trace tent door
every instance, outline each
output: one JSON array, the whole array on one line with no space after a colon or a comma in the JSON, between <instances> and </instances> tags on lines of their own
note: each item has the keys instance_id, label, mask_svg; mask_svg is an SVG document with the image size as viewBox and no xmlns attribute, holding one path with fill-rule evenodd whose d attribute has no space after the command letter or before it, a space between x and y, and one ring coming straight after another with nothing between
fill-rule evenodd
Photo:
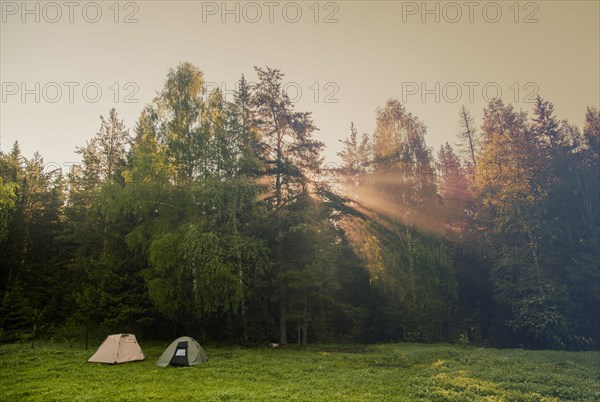
<instances>
[{"instance_id":1,"label":"tent door","mask_svg":"<svg viewBox=\"0 0 600 402\"><path fill-rule=\"evenodd\" d=\"M188 357L188 341L178 343L175 351L170 362L171 365L176 366L189 366Z\"/></svg>"}]
</instances>

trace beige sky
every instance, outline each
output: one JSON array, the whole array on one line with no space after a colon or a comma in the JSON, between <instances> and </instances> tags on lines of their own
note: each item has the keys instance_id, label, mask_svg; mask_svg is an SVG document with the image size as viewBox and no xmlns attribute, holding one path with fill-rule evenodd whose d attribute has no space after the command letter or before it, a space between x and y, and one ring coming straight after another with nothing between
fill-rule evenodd
<instances>
[{"instance_id":1,"label":"beige sky","mask_svg":"<svg viewBox=\"0 0 600 402\"><path fill-rule=\"evenodd\" d=\"M119 2L116 8L113 1L76 1L66 7L63 2L27 2L26 11L20 1L1 1L0 78L3 87L0 108L1 149L6 152L17 139L27 157L39 149L46 162L61 165L80 160L73 151L98 131L100 114L106 114L113 105L129 127L133 127L142 108L162 87L168 68L188 60L204 71L206 81L230 91L243 72L252 82L254 65L277 67L285 72L290 96L297 99L297 109L312 111L319 130L318 137L327 144L326 161L337 161L338 140L348 135L351 120L362 131L373 132L375 109L392 96L404 101L409 111L421 118L428 127L427 144L436 148L445 141L454 142L458 110L463 103L473 111L479 126L486 97L501 91L503 100L530 112L536 93L553 102L559 116L581 126L587 105L600 105L600 6L598 1L500 1L446 2L374 1L228 2L225 10L222 2L176 1Z\"/></svg>"}]
</instances>

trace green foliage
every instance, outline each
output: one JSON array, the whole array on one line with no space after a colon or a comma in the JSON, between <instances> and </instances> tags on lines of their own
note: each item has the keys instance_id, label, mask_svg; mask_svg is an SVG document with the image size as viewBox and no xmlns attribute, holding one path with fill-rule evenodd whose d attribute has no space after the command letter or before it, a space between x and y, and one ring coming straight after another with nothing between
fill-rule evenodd
<instances>
[{"instance_id":1,"label":"green foliage","mask_svg":"<svg viewBox=\"0 0 600 402\"><path fill-rule=\"evenodd\" d=\"M244 295L243 279L245 270L264 270L267 265L267 251L260 241L237 235L230 236L209 232L203 232L199 227L189 227L182 240L181 251L182 262L190 266L193 274L192 278L195 298L202 313L208 313L220 311L235 311L240 308Z\"/></svg>"},{"instance_id":2,"label":"green foliage","mask_svg":"<svg viewBox=\"0 0 600 402\"><path fill-rule=\"evenodd\" d=\"M35 312L31 306L25 295L25 291L19 281L15 281L4 295L0 307L0 327L3 328L1 342L9 342L26 339L31 336L34 320L35 322Z\"/></svg>"},{"instance_id":3,"label":"green foliage","mask_svg":"<svg viewBox=\"0 0 600 402\"><path fill-rule=\"evenodd\" d=\"M587 346L592 340L590 327L582 328L579 319L584 314L598 329L598 297L594 290L584 296L586 307L582 305L581 289L587 287L580 279L594 280L598 274L597 246L587 248L598 237L597 197L598 179L593 184L586 179L591 176L597 178L598 159L589 140L583 138L566 122L559 124L554 115L552 104L538 98L533 120L530 124L525 113L516 113L511 106L504 106L501 101L492 101L485 112L483 131L483 148L479 157L475 177L476 188L482 204L480 213L493 236L503 247L503 257L496 262L491 278L494 283L499 310L508 309L504 316L518 332L529 339L534 347L562 347ZM506 251L515 246L528 251L526 259ZM578 263L596 258L596 266ZM587 118L593 120L593 113Z\"/></svg>"},{"instance_id":4,"label":"green foliage","mask_svg":"<svg viewBox=\"0 0 600 402\"><path fill-rule=\"evenodd\" d=\"M193 287L191 273L179 257L179 244L183 235L176 233L165 233L154 240L150 246L149 255L149 262L152 268L144 273L150 297L161 313L173 320L185 320L194 316Z\"/></svg>"},{"instance_id":5,"label":"green foliage","mask_svg":"<svg viewBox=\"0 0 600 402\"><path fill-rule=\"evenodd\" d=\"M8 228L10 220L11 213L15 206L15 202L16 196L15 192L16 184L11 182L4 183L2 177L0 177L0 242L4 240L8 233Z\"/></svg>"},{"instance_id":6,"label":"green foliage","mask_svg":"<svg viewBox=\"0 0 600 402\"><path fill-rule=\"evenodd\" d=\"M542 273L538 270L533 262L515 263L509 259L504 258L492 272L492 278L495 284L497 300L505 305L511 306L511 316L508 321L520 339L526 340L528 347L541 348L564 348L569 343L575 341L575 335L565 308L567 304L564 290L553 284L547 282L546 278L541 277Z\"/></svg>"},{"instance_id":7,"label":"green foliage","mask_svg":"<svg viewBox=\"0 0 600 402\"><path fill-rule=\"evenodd\" d=\"M29 159L22 156L17 142L9 154L0 153L0 292L3 296L0 334L10 340L35 335L72 341L78 332L130 331L161 338L195 330L208 340L248 342L308 342L343 339L347 341L416 340L435 342L440 338L423 330L424 324L466 321L456 339L463 342L488 342L472 335L487 321L499 322L518 334L516 344L536 348L588 348L600 345L599 192L600 110L590 106L582 129L555 117L552 103L538 98L532 117L497 99L488 103L479 136L473 118L464 106L460 112L458 153L446 142L435 155L426 142L426 125L393 98L376 110L376 132L360 136L353 124L340 152L341 168L323 170L323 148L310 112L297 111L284 86L284 75L279 69L255 67L257 82L251 85L243 75L232 103L219 90L203 93L204 75L196 66L185 62L169 70L162 89L140 114L132 137L114 108L101 117L99 131L78 150L83 164L66 173L51 169L37 152ZM401 353L397 359L402 367L410 365L410 358ZM475 380L461 375L457 388ZM500 252L494 258L485 252L489 245ZM467 386L470 397L482 396ZM454 398L448 391L435 396ZM495 386L484 391L494 396Z\"/></svg>"}]
</instances>

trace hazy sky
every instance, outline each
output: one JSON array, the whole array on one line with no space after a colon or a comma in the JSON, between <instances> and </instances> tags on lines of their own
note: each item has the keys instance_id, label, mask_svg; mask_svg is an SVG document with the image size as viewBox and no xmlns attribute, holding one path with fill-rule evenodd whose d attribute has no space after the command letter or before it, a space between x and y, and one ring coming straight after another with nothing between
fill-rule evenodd
<instances>
[{"instance_id":1,"label":"hazy sky","mask_svg":"<svg viewBox=\"0 0 600 402\"><path fill-rule=\"evenodd\" d=\"M1 150L6 152L17 139L28 158L38 149L47 163L62 165L80 160L73 150L97 133L100 113L105 115L114 106L128 127L133 127L142 107L162 88L167 70L186 60L203 70L206 81L230 92L243 72L250 81L255 80L254 65L282 68L291 98L297 98L296 109L312 111L319 130L317 136L327 144L326 161L337 161L338 139L347 137L352 120L361 132L373 132L376 108L392 97L404 101L409 111L421 118L428 127L427 143L436 148L445 141L454 142L459 108L463 103L473 111L479 127L486 97L494 97L499 89L504 101L530 112L536 94L553 102L560 118L566 118L581 127L587 105L600 105L600 2L596 1L544 1L452 2L368 1L230 2L168 1L119 2L111 1L35 2L1 1L0 78L3 92L0 107Z\"/></svg>"}]
</instances>

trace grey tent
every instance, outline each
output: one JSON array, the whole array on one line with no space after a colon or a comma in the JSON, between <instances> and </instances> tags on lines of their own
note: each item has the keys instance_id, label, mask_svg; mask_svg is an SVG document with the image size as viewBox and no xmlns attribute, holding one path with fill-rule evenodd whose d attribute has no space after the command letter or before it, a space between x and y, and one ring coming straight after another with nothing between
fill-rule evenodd
<instances>
[{"instance_id":1,"label":"grey tent","mask_svg":"<svg viewBox=\"0 0 600 402\"><path fill-rule=\"evenodd\" d=\"M206 362L208 358L206 353L197 341L190 337L184 336L175 340L170 344L157 361L156 365L162 367L167 367L168 365L179 366L190 366L200 364Z\"/></svg>"}]
</instances>

